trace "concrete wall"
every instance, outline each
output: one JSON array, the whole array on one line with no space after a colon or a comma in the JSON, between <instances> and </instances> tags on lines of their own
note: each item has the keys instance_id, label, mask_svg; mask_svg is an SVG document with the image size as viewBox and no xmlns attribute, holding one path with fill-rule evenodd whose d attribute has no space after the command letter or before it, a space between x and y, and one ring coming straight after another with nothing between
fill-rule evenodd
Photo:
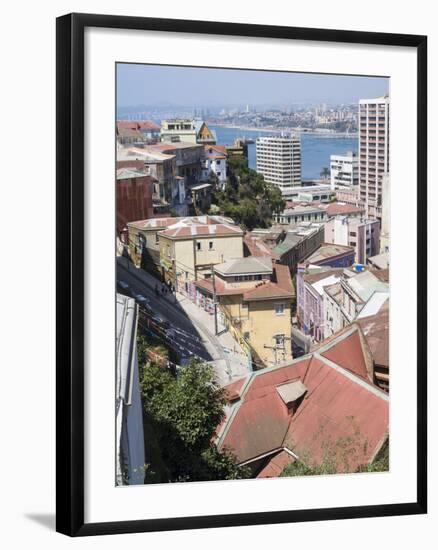
<instances>
[{"instance_id":1,"label":"concrete wall","mask_svg":"<svg viewBox=\"0 0 438 550\"><path fill-rule=\"evenodd\" d=\"M221 263L229 259L238 258L243 258L243 236L241 235L228 237L220 237L212 235L200 238L196 238L196 242L201 244L201 250L196 249L196 266ZM209 244L211 242L213 243L213 247L210 251Z\"/></svg>"},{"instance_id":2,"label":"concrete wall","mask_svg":"<svg viewBox=\"0 0 438 550\"><path fill-rule=\"evenodd\" d=\"M249 332L250 336L249 342L264 363L268 366L274 365L275 359L275 354L274 350L264 348L264 345L275 346L274 336L278 334L283 334L290 339L291 333L291 300L278 299L272 300L254 301L248 302L249 320L242 322L242 333ZM292 359L291 340L285 340L285 352L277 350L277 362ZM275 313L275 303L284 303L284 312L281 316Z\"/></svg>"}]
</instances>

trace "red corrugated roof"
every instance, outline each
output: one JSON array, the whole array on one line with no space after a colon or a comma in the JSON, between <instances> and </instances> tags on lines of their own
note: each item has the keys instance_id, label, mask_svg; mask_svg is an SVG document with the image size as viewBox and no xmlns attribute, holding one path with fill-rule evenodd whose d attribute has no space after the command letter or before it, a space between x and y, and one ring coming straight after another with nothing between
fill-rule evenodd
<instances>
[{"instance_id":1,"label":"red corrugated roof","mask_svg":"<svg viewBox=\"0 0 438 550\"><path fill-rule=\"evenodd\" d=\"M329 217L333 217L337 215L348 214L358 214L364 211L364 208L344 203L333 202L323 206L323 205L319 206L320 208L325 210Z\"/></svg>"},{"instance_id":2,"label":"red corrugated roof","mask_svg":"<svg viewBox=\"0 0 438 550\"><path fill-rule=\"evenodd\" d=\"M359 332L355 330L354 332L338 343L334 345L326 351L321 353L322 356L347 369L361 377L368 380L368 376L365 359L361 344Z\"/></svg>"},{"instance_id":3,"label":"red corrugated roof","mask_svg":"<svg viewBox=\"0 0 438 550\"><path fill-rule=\"evenodd\" d=\"M142 121L138 121L139 127L141 129L147 129L160 130L160 125L159 125L154 122L150 120L140 120Z\"/></svg>"},{"instance_id":4,"label":"red corrugated roof","mask_svg":"<svg viewBox=\"0 0 438 550\"><path fill-rule=\"evenodd\" d=\"M117 121L117 129L128 129L135 130L146 129L150 129L159 130L160 126L154 122L150 120L141 120L133 121L125 120Z\"/></svg>"},{"instance_id":5,"label":"red corrugated roof","mask_svg":"<svg viewBox=\"0 0 438 550\"><path fill-rule=\"evenodd\" d=\"M239 397L243 386L246 381L246 377L243 377L231 383L226 386L226 391L227 397L229 400L233 400Z\"/></svg>"},{"instance_id":6,"label":"red corrugated roof","mask_svg":"<svg viewBox=\"0 0 438 550\"><path fill-rule=\"evenodd\" d=\"M345 360L344 352L348 351L362 364L366 352L358 335L351 338L351 333L346 333L336 339L329 355L347 365L327 363L324 357L317 352L287 366L268 369L254 373L248 377L239 402L221 431L219 442L219 448L229 447L234 451L240 463L250 461L274 450L289 449L305 461L319 463L323 460L325 452L330 449L337 454L339 471L354 471L358 466L370 462L387 436L389 408L388 398L381 390L353 372L360 369ZM275 386L298 379L307 387L307 392L295 412L290 412L277 391ZM267 471L271 473L276 469L273 464ZM328 351L322 347L319 351L323 354ZM352 331L360 331L359 327L355 326ZM348 366L353 367L353 371L347 370Z\"/></svg>"},{"instance_id":7,"label":"red corrugated roof","mask_svg":"<svg viewBox=\"0 0 438 550\"><path fill-rule=\"evenodd\" d=\"M273 280L265 283L258 283L255 287L250 289L246 288L228 288L223 280L218 276L215 281L216 291L217 295L221 296L230 295L243 295L243 300L254 300L273 299L277 298L282 299L289 299L295 296L295 290L293 286L288 267L280 265L274 265ZM212 280L210 278L196 281L195 285L202 289L206 289L209 293L213 293L213 287Z\"/></svg>"},{"instance_id":8,"label":"red corrugated roof","mask_svg":"<svg viewBox=\"0 0 438 550\"><path fill-rule=\"evenodd\" d=\"M244 234L240 227L222 224L211 225L213 224L203 225L195 225L175 227L176 228L171 227L162 232L161 235L173 238L181 238L199 236L208 236L212 238L219 236L235 235L238 236Z\"/></svg>"},{"instance_id":9,"label":"red corrugated roof","mask_svg":"<svg viewBox=\"0 0 438 550\"><path fill-rule=\"evenodd\" d=\"M275 454L270 457L265 465L256 476L258 478L264 478L279 477L285 467L295 462L295 458L287 452L283 450Z\"/></svg>"},{"instance_id":10,"label":"red corrugated roof","mask_svg":"<svg viewBox=\"0 0 438 550\"><path fill-rule=\"evenodd\" d=\"M244 299L249 301L252 300L258 300L278 298L292 298L295 294L295 290L293 286L288 266L277 264L274 267L273 281L259 284L256 288L246 291L244 295Z\"/></svg>"},{"instance_id":11,"label":"red corrugated roof","mask_svg":"<svg viewBox=\"0 0 438 550\"><path fill-rule=\"evenodd\" d=\"M382 442L388 430L389 414L389 402L369 390L366 384L361 385L341 372L327 366L324 362L313 358L304 384L308 387L308 394L292 418L283 444L292 449L299 456L309 456L308 461L317 464L322 462L325 453L334 453L340 471L354 471L358 466L368 463ZM343 449L342 444L351 447L351 454ZM344 460L349 462L343 465Z\"/></svg>"},{"instance_id":12,"label":"red corrugated roof","mask_svg":"<svg viewBox=\"0 0 438 550\"><path fill-rule=\"evenodd\" d=\"M226 146L222 145L205 145L204 148L204 154L206 158L217 159L225 159L227 156Z\"/></svg>"},{"instance_id":13,"label":"red corrugated roof","mask_svg":"<svg viewBox=\"0 0 438 550\"><path fill-rule=\"evenodd\" d=\"M244 242L251 256L257 256L255 257L266 256L272 256L272 249L265 243L261 239L253 237L247 234L246 234L244 238Z\"/></svg>"},{"instance_id":14,"label":"red corrugated roof","mask_svg":"<svg viewBox=\"0 0 438 550\"><path fill-rule=\"evenodd\" d=\"M225 283L218 278L217 277L215 282L216 290L216 294L219 296L232 295L236 295L243 294L244 289L236 288L226 288ZM201 279L194 282L197 287L203 289L207 291L211 294L213 294L213 286L211 278L206 279Z\"/></svg>"},{"instance_id":15,"label":"red corrugated roof","mask_svg":"<svg viewBox=\"0 0 438 550\"><path fill-rule=\"evenodd\" d=\"M380 311L374 315L362 318L357 320L357 323L361 326L362 330L372 354L375 364L389 368L389 310L387 305L382 307Z\"/></svg>"}]
</instances>

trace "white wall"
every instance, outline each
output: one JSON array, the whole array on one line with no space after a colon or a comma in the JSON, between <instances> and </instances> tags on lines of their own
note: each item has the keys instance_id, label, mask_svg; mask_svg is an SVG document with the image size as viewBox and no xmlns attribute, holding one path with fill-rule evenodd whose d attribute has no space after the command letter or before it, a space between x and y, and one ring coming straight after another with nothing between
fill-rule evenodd
<instances>
[{"instance_id":1,"label":"white wall","mask_svg":"<svg viewBox=\"0 0 438 550\"><path fill-rule=\"evenodd\" d=\"M329 2L321 0L296 5L273 0L269 3L237 3L232 0L223 0L219 16L205 4L194 0L159 2L74 0L47 3L25 1L6 4L3 9L2 51L2 122L4 141L3 150L16 139L22 143L23 132L19 119L35 119L38 129L31 146L26 145L26 168L45 165L35 178L21 177L17 170L23 166L23 149L9 146L2 170L3 191L7 193L0 203L4 235L21 220L15 242L26 242L30 228L38 236L42 246L26 248L26 262L17 263L10 253L8 242L4 242L2 279L3 285L2 408L2 523L1 540L5 548L38 548L61 550L74 547L110 550L126 544L130 549L143 548L219 549L249 546L262 549L287 542L296 547L349 549L353 539L355 550L385 548L410 549L419 545L432 549L438 518L437 468L431 468L430 475L431 498L429 516L401 517L215 530L92 538L74 541L53 533L55 493L54 435L55 431L54 266L55 235L54 230L55 73L55 17L71 11L195 19L220 19L252 23L408 33L429 34L429 59L438 59L438 33L432 11L433 2L418 0L413 10L395 10L396 3L370 0L357 18L351 18L351 2L346 0ZM430 64L430 114L436 121L438 89L436 62ZM438 460L436 430L430 422L430 464ZM431 389L438 385L438 371L431 368L429 382ZM431 420L438 420L438 400L430 402ZM429 205L438 202L437 186L430 186ZM430 152L438 150L437 132L430 134ZM438 271L438 256L430 254L431 270ZM430 308L437 307L435 289L429 299Z\"/></svg>"}]
</instances>

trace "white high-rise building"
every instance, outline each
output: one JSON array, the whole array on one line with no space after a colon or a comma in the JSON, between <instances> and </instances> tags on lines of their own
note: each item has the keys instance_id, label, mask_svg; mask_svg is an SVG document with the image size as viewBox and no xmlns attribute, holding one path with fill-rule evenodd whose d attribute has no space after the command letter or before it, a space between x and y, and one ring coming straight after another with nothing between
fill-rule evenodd
<instances>
[{"instance_id":1,"label":"white high-rise building","mask_svg":"<svg viewBox=\"0 0 438 550\"><path fill-rule=\"evenodd\" d=\"M390 248L390 187L389 174L384 174L382 177L382 203L381 222L380 245L380 253L388 253Z\"/></svg>"},{"instance_id":2,"label":"white high-rise building","mask_svg":"<svg viewBox=\"0 0 438 550\"><path fill-rule=\"evenodd\" d=\"M350 187L358 184L359 182L358 176L359 170L358 157L354 152L350 151L343 155L331 155L330 160L331 188L334 189L339 186L345 186Z\"/></svg>"},{"instance_id":3,"label":"white high-rise building","mask_svg":"<svg viewBox=\"0 0 438 550\"><path fill-rule=\"evenodd\" d=\"M257 139L256 144L256 149L257 171L262 174L267 182L277 185L280 189L283 195L288 195L288 189L296 187L301 185L301 146L299 137L289 135L283 135L279 136L263 137Z\"/></svg>"},{"instance_id":4,"label":"white high-rise building","mask_svg":"<svg viewBox=\"0 0 438 550\"><path fill-rule=\"evenodd\" d=\"M363 99L359 101L359 189L360 193L359 198L366 208L367 216L381 218L382 185L382 178L383 174L389 173L389 97L385 96L374 99Z\"/></svg>"}]
</instances>

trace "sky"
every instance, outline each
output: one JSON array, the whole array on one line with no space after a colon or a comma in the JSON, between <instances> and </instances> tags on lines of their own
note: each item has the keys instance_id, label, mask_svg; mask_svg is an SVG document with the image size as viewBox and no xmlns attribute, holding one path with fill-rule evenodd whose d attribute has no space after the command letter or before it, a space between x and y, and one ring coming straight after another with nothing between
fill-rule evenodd
<instances>
[{"instance_id":1,"label":"sky","mask_svg":"<svg viewBox=\"0 0 438 550\"><path fill-rule=\"evenodd\" d=\"M389 78L300 73L238 70L132 64L117 64L117 103L119 108L138 105L155 106L177 106L222 107L245 105L258 106L290 105L304 103L326 103L331 104L356 103L359 99L377 97L389 92Z\"/></svg>"}]
</instances>

